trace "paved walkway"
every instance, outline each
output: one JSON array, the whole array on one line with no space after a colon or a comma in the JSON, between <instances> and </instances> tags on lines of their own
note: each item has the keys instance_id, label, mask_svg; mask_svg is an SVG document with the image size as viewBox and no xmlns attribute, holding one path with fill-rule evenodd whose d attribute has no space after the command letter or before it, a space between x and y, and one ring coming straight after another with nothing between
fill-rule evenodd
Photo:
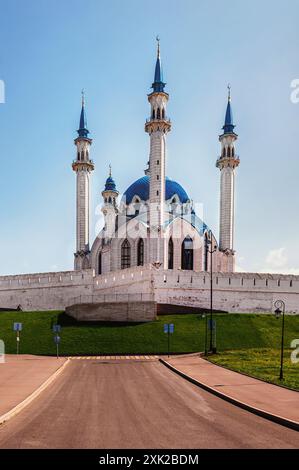
<instances>
[{"instance_id":1,"label":"paved walkway","mask_svg":"<svg viewBox=\"0 0 299 470\"><path fill-rule=\"evenodd\" d=\"M16 406L30 395L48 379L67 359L61 358L25 355L5 355L6 363L0 363L0 416L6 413Z\"/></svg>"},{"instance_id":2,"label":"paved walkway","mask_svg":"<svg viewBox=\"0 0 299 470\"><path fill-rule=\"evenodd\" d=\"M88 360L71 360L69 364L54 382L17 416L0 426L0 449L64 449L195 449L218 448L223 449L241 448L298 448L299 433L243 410L205 391L183 379L157 361L120 360L116 361Z\"/></svg>"},{"instance_id":3,"label":"paved walkway","mask_svg":"<svg viewBox=\"0 0 299 470\"><path fill-rule=\"evenodd\" d=\"M160 357L156 355L150 355L152 356L146 355L141 355L135 356L137 355L132 355L112 356L114 355L108 356L103 356L105 355L101 356L70 356L69 359L74 360L103 360L101 361L108 360L135 360L140 361L149 360L156 360Z\"/></svg>"},{"instance_id":4,"label":"paved walkway","mask_svg":"<svg viewBox=\"0 0 299 470\"><path fill-rule=\"evenodd\" d=\"M208 386L237 400L270 413L299 423L299 392L293 391L258 380L223 368L209 362L195 355L191 356L165 358L166 361L180 371Z\"/></svg>"}]
</instances>

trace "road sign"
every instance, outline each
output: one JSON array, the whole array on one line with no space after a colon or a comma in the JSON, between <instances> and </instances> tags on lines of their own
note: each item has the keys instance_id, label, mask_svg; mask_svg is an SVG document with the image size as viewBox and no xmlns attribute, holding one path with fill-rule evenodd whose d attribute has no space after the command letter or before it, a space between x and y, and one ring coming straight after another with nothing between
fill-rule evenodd
<instances>
[{"instance_id":1,"label":"road sign","mask_svg":"<svg viewBox=\"0 0 299 470\"><path fill-rule=\"evenodd\" d=\"M170 348L170 335L174 333L174 324L164 324L164 333L167 334L168 344L168 356L169 358Z\"/></svg>"},{"instance_id":2,"label":"road sign","mask_svg":"<svg viewBox=\"0 0 299 470\"><path fill-rule=\"evenodd\" d=\"M55 333L59 333L61 330L61 326L57 324L53 325L53 332Z\"/></svg>"},{"instance_id":3,"label":"road sign","mask_svg":"<svg viewBox=\"0 0 299 470\"><path fill-rule=\"evenodd\" d=\"M174 324L164 324L164 333L169 334L173 334L174 332Z\"/></svg>"},{"instance_id":4,"label":"road sign","mask_svg":"<svg viewBox=\"0 0 299 470\"><path fill-rule=\"evenodd\" d=\"M16 331L22 331L22 323L19 323L15 322L13 326L13 330Z\"/></svg>"},{"instance_id":5,"label":"road sign","mask_svg":"<svg viewBox=\"0 0 299 470\"><path fill-rule=\"evenodd\" d=\"M55 335L54 338L54 342L57 344L59 344L61 339L61 337L57 335Z\"/></svg>"}]
</instances>

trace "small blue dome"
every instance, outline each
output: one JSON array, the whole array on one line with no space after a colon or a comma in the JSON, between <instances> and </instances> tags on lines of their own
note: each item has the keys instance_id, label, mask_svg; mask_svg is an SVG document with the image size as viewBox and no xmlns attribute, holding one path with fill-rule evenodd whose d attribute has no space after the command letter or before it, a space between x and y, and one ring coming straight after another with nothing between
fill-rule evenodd
<instances>
[{"instance_id":1,"label":"small blue dome","mask_svg":"<svg viewBox=\"0 0 299 470\"><path fill-rule=\"evenodd\" d=\"M105 191L109 191L108 190L112 191L116 191L116 185L112 177L113 176L109 176L106 181L105 186Z\"/></svg>"},{"instance_id":2,"label":"small blue dome","mask_svg":"<svg viewBox=\"0 0 299 470\"><path fill-rule=\"evenodd\" d=\"M149 198L149 181L150 179L148 175L146 175L137 180L132 184L128 188L124 193L123 197L123 201L127 204L131 203L135 195L139 197L143 201L147 201ZM177 195L179 198L181 203L185 203L190 200L186 192L179 183L166 177L166 183L165 200L169 200L172 196Z\"/></svg>"}]
</instances>

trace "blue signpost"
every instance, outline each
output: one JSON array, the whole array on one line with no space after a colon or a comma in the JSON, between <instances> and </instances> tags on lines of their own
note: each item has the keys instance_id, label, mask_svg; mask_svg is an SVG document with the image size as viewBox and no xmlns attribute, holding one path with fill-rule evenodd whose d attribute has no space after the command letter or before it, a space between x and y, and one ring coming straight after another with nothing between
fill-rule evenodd
<instances>
[{"instance_id":1,"label":"blue signpost","mask_svg":"<svg viewBox=\"0 0 299 470\"><path fill-rule=\"evenodd\" d=\"M13 326L13 330L16 331L16 335L17 349L17 354L19 354L19 350L20 336L20 331L22 331L22 323L14 322Z\"/></svg>"},{"instance_id":2,"label":"blue signpost","mask_svg":"<svg viewBox=\"0 0 299 470\"><path fill-rule=\"evenodd\" d=\"M170 334L173 334L174 332L174 324L164 324L164 333L167 334L168 342L168 358L170 354Z\"/></svg>"},{"instance_id":3,"label":"blue signpost","mask_svg":"<svg viewBox=\"0 0 299 470\"><path fill-rule=\"evenodd\" d=\"M61 336L60 338L59 334L61 331L61 326L57 324L55 324L54 326L53 324L54 341L54 342L56 345L56 352L57 360L59 357L59 345L61 340Z\"/></svg>"}]
</instances>

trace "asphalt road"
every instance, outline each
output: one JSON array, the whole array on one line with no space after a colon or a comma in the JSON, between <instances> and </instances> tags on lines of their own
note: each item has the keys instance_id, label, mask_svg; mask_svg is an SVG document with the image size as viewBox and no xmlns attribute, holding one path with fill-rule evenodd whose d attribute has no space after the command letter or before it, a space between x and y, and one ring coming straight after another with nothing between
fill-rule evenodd
<instances>
[{"instance_id":1,"label":"asphalt road","mask_svg":"<svg viewBox=\"0 0 299 470\"><path fill-rule=\"evenodd\" d=\"M51 386L45 391L30 405L14 418L0 427L0 448L299 448L299 433L270 422L238 408L202 390L173 373L157 361L123 361L106 362L95 360L74 360Z\"/></svg>"}]
</instances>

